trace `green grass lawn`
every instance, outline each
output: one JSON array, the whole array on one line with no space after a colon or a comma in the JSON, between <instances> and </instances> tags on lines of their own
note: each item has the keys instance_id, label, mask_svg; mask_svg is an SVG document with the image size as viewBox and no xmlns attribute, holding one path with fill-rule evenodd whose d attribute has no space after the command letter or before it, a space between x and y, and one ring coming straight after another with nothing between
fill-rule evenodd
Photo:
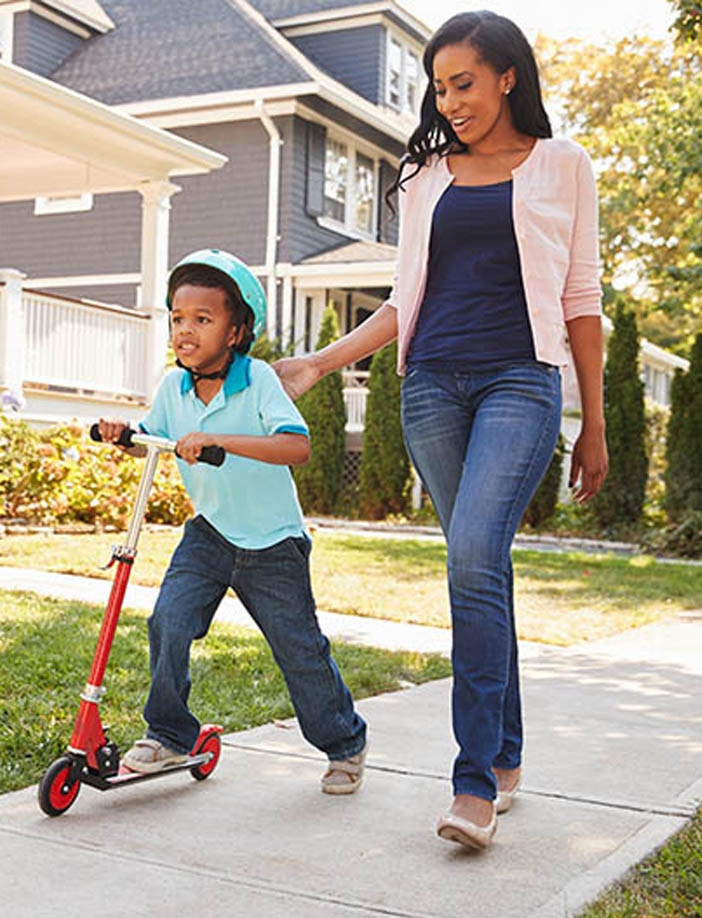
<instances>
[{"instance_id":1,"label":"green grass lawn","mask_svg":"<svg viewBox=\"0 0 702 918\"><path fill-rule=\"evenodd\" d=\"M39 598L35 595L0 591L0 793L36 782L50 762L64 752L71 735L81 691L89 672L102 618L102 609L84 604ZM190 705L201 721L221 723L227 732L242 730L294 715L284 682L263 639L250 630L216 623L205 641L194 644L192 669L193 687ZM111 725L110 737L124 750L145 729L140 715L149 681L148 643L145 613L124 611L120 622L105 678L107 693L100 712L103 720ZM355 699L450 675L450 662L442 657L405 652L392 652L344 644L334 644L334 654Z\"/></svg>"},{"instance_id":2,"label":"green grass lawn","mask_svg":"<svg viewBox=\"0 0 702 918\"><path fill-rule=\"evenodd\" d=\"M663 564L647 556L624 557L516 550L514 554L518 631L521 638L563 645L599 638L702 605L702 568L677 564ZM449 627L449 613L445 573L446 551L442 543L416 540L398 540L336 534L318 530L315 534L311 565L314 589L320 610ZM122 534L11 536L0 541L0 565L12 565L109 578L113 573L100 571L98 567L109 559L111 545L122 540ZM158 529L144 531L133 576L137 583L158 585L179 537L179 530Z\"/></svg>"},{"instance_id":3,"label":"green grass lawn","mask_svg":"<svg viewBox=\"0 0 702 918\"><path fill-rule=\"evenodd\" d=\"M702 918L702 811L699 811L693 822L679 833L658 853L642 862L594 903L579 914L579 918Z\"/></svg>"}]
</instances>

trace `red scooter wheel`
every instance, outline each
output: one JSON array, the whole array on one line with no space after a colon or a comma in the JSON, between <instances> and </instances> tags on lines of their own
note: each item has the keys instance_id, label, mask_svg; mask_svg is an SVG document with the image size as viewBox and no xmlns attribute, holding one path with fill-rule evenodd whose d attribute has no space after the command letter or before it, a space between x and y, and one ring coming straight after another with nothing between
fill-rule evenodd
<instances>
[{"instance_id":1,"label":"red scooter wheel","mask_svg":"<svg viewBox=\"0 0 702 918\"><path fill-rule=\"evenodd\" d=\"M38 787L38 798L40 807L47 816L58 816L67 811L77 798L80 788L80 780L75 780L71 783L70 777L73 764L72 758L63 756L52 763L45 773Z\"/></svg>"},{"instance_id":2,"label":"red scooter wheel","mask_svg":"<svg viewBox=\"0 0 702 918\"><path fill-rule=\"evenodd\" d=\"M219 734L215 731L206 735L205 737L193 751L193 755L199 755L207 752L212 753L212 758L204 764L195 766L191 769L191 773L196 780L205 780L214 770L218 762L221 751L221 743Z\"/></svg>"}]
</instances>

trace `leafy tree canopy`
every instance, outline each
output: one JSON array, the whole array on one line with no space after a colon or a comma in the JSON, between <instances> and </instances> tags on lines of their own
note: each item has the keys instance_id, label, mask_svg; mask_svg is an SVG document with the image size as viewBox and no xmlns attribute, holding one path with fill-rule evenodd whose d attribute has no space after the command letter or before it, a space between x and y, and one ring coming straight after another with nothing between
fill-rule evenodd
<instances>
[{"instance_id":1,"label":"leafy tree canopy","mask_svg":"<svg viewBox=\"0 0 702 918\"><path fill-rule=\"evenodd\" d=\"M702 48L693 43L674 44L633 36L601 49L572 40L565 43L542 39L537 43L549 108L556 114L563 132L582 143L595 161L600 195L601 247L604 287L612 301L614 288L626 292L629 301L634 303L641 333L660 345L687 355L702 316L702 225L699 202L702 197Z\"/></svg>"}]
</instances>

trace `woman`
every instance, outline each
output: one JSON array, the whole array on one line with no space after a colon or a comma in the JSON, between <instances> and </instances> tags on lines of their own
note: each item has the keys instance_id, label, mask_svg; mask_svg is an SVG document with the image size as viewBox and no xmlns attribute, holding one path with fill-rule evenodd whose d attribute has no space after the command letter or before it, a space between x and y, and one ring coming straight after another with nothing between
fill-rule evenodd
<instances>
[{"instance_id":1,"label":"woman","mask_svg":"<svg viewBox=\"0 0 702 918\"><path fill-rule=\"evenodd\" d=\"M598 278L596 189L592 169L584 150L569 140L554 139L542 101L534 52L512 21L489 12L468 12L452 17L432 37L423 56L428 82L420 118L391 194L399 190L400 232L397 277L389 299L362 325L327 348L306 357L283 360L275 366L288 392L295 398L327 373L369 355L398 336L398 372L405 375L402 390L402 416L407 448L437 511L448 545L448 580L453 628L453 726L459 750L453 769L454 801L437 826L439 836L475 848L488 848L496 828L496 814L509 808L521 781L522 734L510 549L516 528L552 456L561 422L560 369L574 359L582 403L582 428L573 450L570 480L576 500L583 502L599 491L607 472L602 396L601 293Z\"/></svg>"}]
</instances>

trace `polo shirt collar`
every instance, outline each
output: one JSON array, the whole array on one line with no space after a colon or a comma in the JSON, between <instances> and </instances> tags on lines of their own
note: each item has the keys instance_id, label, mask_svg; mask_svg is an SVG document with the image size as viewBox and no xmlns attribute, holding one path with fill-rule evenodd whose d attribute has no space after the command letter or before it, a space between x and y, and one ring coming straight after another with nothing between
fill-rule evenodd
<instances>
[{"instance_id":1,"label":"polo shirt collar","mask_svg":"<svg viewBox=\"0 0 702 918\"><path fill-rule=\"evenodd\" d=\"M250 370L251 358L240 353L236 353L226 378L225 378L222 389L224 396L228 397L246 389L250 384ZM194 388L193 376L186 370L184 370L181 377L180 388L181 395L185 395L189 391Z\"/></svg>"}]
</instances>

